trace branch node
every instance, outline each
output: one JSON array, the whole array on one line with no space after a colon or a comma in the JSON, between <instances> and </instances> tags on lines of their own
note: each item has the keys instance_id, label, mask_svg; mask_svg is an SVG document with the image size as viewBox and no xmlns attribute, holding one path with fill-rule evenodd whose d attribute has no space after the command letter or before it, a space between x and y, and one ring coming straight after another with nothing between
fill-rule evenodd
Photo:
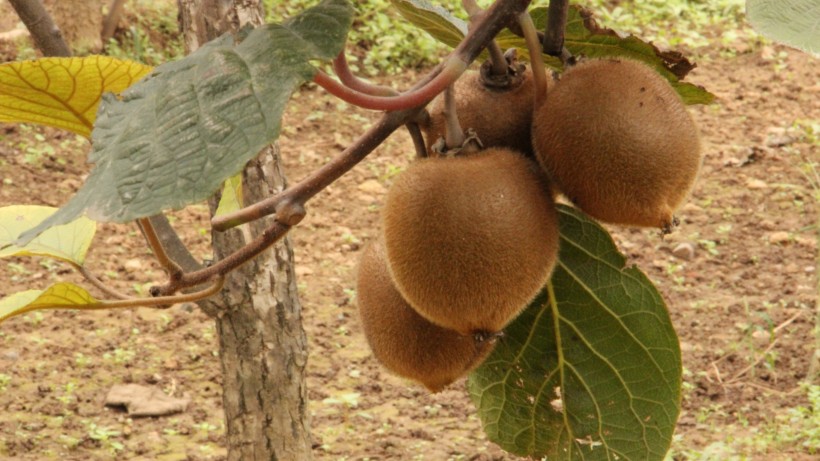
<instances>
[{"instance_id":1,"label":"branch node","mask_svg":"<svg viewBox=\"0 0 820 461\"><path fill-rule=\"evenodd\" d=\"M275 209L275 220L290 227L297 225L306 216L306 211L302 203L287 199L278 203Z\"/></svg>"}]
</instances>

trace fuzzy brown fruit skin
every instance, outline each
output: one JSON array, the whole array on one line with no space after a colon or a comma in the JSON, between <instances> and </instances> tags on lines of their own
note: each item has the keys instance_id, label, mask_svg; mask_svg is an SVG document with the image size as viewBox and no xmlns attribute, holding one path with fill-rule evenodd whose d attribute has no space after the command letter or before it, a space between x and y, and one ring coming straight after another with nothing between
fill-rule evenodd
<instances>
[{"instance_id":1,"label":"fuzzy brown fruit skin","mask_svg":"<svg viewBox=\"0 0 820 461\"><path fill-rule=\"evenodd\" d=\"M361 323L368 342L375 357L388 369L400 376L420 382L432 392L439 391L480 364L494 348L495 341L491 339L478 339L472 335L466 336L433 324L419 315L401 296L390 277L382 244L374 241L364 249L359 267L357 286L357 299Z\"/></svg>"},{"instance_id":2,"label":"fuzzy brown fruit skin","mask_svg":"<svg viewBox=\"0 0 820 461\"><path fill-rule=\"evenodd\" d=\"M591 60L570 68L547 94L546 101L534 110L533 144L539 161L558 188L574 202L577 207L598 220L610 223L668 229L674 221L673 213L687 196L695 180L701 164L700 142L697 128L681 99L669 83L654 70L638 61L621 60Z\"/></svg>"},{"instance_id":3,"label":"fuzzy brown fruit skin","mask_svg":"<svg viewBox=\"0 0 820 461\"><path fill-rule=\"evenodd\" d=\"M557 212L546 179L536 163L509 149L492 148L463 157L423 159L414 163L398 177L389 192L383 211L384 240L390 271L398 289L417 312L435 324L466 334L499 332L518 314L546 283L556 262L558 247Z\"/></svg>"},{"instance_id":4,"label":"fuzzy brown fruit skin","mask_svg":"<svg viewBox=\"0 0 820 461\"><path fill-rule=\"evenodd\" d=\"M533 97L533 82L531 69L527 69L523 72L520 84L513 88L504 90L485 86L481 83L479 71L468 71L455 82L456 110L461 127L465 131L470 128L474 129L479 139L484 147L508 147L532 156L533 150L531 140ZM433 144L445 135L444 97L443 92L433 100L428 107L429 117L420 127L425 136L426 147L429 155L437 155L432 149Z\"/></svg>"}]
</instances>

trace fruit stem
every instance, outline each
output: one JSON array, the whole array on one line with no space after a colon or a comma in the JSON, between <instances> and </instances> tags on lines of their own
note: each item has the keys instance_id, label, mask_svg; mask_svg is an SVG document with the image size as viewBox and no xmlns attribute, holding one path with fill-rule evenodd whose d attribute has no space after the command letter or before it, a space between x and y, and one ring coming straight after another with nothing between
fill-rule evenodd
<instances>
[{"instance_id":1,"label":"fruit stem","mask_svg":"<svg viewBox=\"0 0 820 461\"><path fill-rule=\"evenodd\" d=\"M491 74L497 76L507 75L508 71L508 64L505 58L502 50L495 40L491 40L486 46L490 56L490 60L492 64L491 69ZM462 5L469 16L471 28L482 16L485 11L477 4L475 0L462 0Z\"/></svg>"},{"instance_id":2,"label":"fruit stem","mask_svg":"<svg viewBox=\"0 0 820 461\"><path fill-rule=\"evenodd\" d=\"M343 49L333 61L333 67L334 71L344 85L354 90L367 94L377 96L395 96L400 93L388 87L372 84L356 77L352 72L347 62L344 50Z\"/></svg>"},{"instance_id":3,"label":"fruit stem","mask_svg":"<svg viewBox=\"0 0 820 461\"><path fill-rule=\"evenodd\" d=\"M415 151L418 158L423 158L427 157L427 151L424 138L421 131L418 123L414 122L409 122L405 124L413 142Z\"/></svg>"},{"instance_id":4,"label":"fruit stem","mask_svg":"<svg viewBox=\"0 0 820 461\"><path fill-rule=\"evenodd\" d=\"M571 59L571 55L568 50L564 47L565 35L565 31L568 14L568 0L550 0L548 11L548 19L543 40L543 51L549 55L559 57L564 65Z\"/></svg>"},{"instance_id":5,"label":"fruit stem","mask_svg":"<svg viewBox=\"0 0 820 461\"><path fill-rule=\"evenodd\" d=\"M446 150L461 147L465 140L465 135L459 122L456 107L455 89L453 83L445 89L444 94L445 101L444 106L445 128L445 142Z\"/></svg>"},{"instance_id":6,"label":"fruit stem","mask_svg":"<svg viewBox=\"0 0 820 461\"><path fill-rule=\"evenodd\" d=\"M517 19L523 33L526 42L531 64L533 75L533 82L535 90L534 99L534 107L538 108L545 102L547 95L547 76L543 60L543 56L541 50L541 45L538 39L537 31L529 13L525 11L518 15Z\"/></svg>"}]
</instances>

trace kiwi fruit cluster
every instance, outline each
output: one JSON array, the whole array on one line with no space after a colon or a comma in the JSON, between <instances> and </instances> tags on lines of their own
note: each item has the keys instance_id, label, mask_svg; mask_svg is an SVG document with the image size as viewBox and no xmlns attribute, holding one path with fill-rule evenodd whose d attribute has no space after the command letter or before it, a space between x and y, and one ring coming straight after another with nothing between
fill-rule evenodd
<instances>
[{"instance_id":1,"label":"kiwi fruit cluster","mask_svg":"<svg viewBox=\"0 0 820 461\"><path fill-rule=\"evenodd\" d=\"M432 391L437 391L477 366L490 352L500 331L521 312L547 281L557 260L558 236L557 212L547 180L535 161L510 148L490 148L459 156L430 157L418 160L397 177L388 193L382 215L382 231L378 240L365 251L359 266L357 287L359 311L365 335L375 356L386 368L399 375L420 382Z\"/></svg>"},{"instance_id":2,"label":"kiwi fruit cluster","mask_svg":"<svg viewBox=\"0 0 820 461\"><path fill-rule=\"evenodd\" d=\"M547 282L558 258L559 236L555 198L556 188L590 216L605 222L668 229L674 221L673 213L689 192L701 162L698 130L672 86L652 69L639 62L621 59L601 59L585 61L566 70L558 82L548 85L542 73L534 78L518 66L519 84L500 91L478 76L467 74L455 84L455 111L461 124L476 131L480 149L455 149L456 155L436 152L414 162L393 181L382 212L382 228L377 240L364 251L358 274L358 304L364 332L376 358L393 373L419 382L435 393L475 367L489 354L503 329L520 313ZM445 129L443 102L432 102L428 123L422 125L428 150Z\"/></svg>"}]
</instances>

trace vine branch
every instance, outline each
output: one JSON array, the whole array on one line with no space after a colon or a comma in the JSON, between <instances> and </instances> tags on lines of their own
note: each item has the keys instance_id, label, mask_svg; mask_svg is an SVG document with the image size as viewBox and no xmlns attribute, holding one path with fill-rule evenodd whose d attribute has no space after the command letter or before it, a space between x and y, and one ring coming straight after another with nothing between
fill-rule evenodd
<instances>
[{"instance_id":1,"label":"vine branch","mask_svg":"<svg viewBox=\"0 0 820 461\"><path fill-rule=\"evenodd\" d=\"M399 93L391 88L372 84L356 77L350 69L343 49L333 61L333 67L334 71L342 83L353 90L369 95L390 97L391 96L397 96Z\"/></svg>"},{"instance_id":2,"label":"vine branch","mask_svg":"<svg viewBox=\"0 0 820 461\"><path fill-rule=\"evenodd\" d=\"M495 40L491 40L487 45L487 49L490 56L491 68L491 74L497 76L506 76L507 72L508 64L500 47ZM462 6L469 15L470 23L469 27L472 27L480 18L484 11L477 3L476 0L462 0Z\"/></svg>"},{"instance_id":3,"label":"vine branch","mask_svg":"<svg viewBox=\"0 0 820 461\"><path fill-rule=\"evenodd\" d=\"M378 96L355 90L336 81L322 71L317 71L313 81L335 96L347 102L366 109L391 111L407 109L424 105L441 92L450 84L456 80L468 67L468 63L463 61L457 56L451 55L445 62L443 68L435 77L422 87L394 96Z\"/></svg>"},{"instance_id":4,"label":"vine branch","mask_svg":"<svg viewBox=\"0 0 820 461\"><path fill-rule=\"evenodd\" d=\"M386 114L377 124L356 141L336 158L298 183L277 195L237 211L212 219L213 230L223 231L276 212L281 203L304 203L351 168L362 159L396 129L389 120L391 114ZM526 10L530 0L500 0L485 12L484 16L450 55L458 57L454 61L465 63L472 62L488 42L508 23L513 22L519 12ZM439 65L417 84L409 93L420 87L424 87L440 73L441 65ZM404 114L409 117L401 123L411 121L418 111L414 111ZM388 133L378 132L389 129Z\"/></svg>"},{"instance_id":5,"label":"vine branch","mask_svg":"<svg viewBox=\"0 0 820 461\"><path fill-rule=\"evenodd\" d=\"M276 221L246 246L209 267L184 274L177 280L151 290L158 295L167 295L183 288L200 284L216 276L223 276L268 248L304 217L304 204L311 198L353 167L371 152L399 127L414 120L422 110L422 106L434 97L434 93L424 91L425 97L416 100L417 106L388 112L374 125L341 154L303 180L274 197L262 201L233 213L221 216L212 220L213 230L225 230L276 212ZM529 5L530 0L499 0L489 8L443 65L439 65L409 92L397 97L420 92L422 88L430 88L433 81L445 83L442 89L459 76L438 77L450 74L463 65L465 67L476 58L493 37ZM334 81L334 88L341 88L365 98L386 98L354 91Z\"/></svg>"},{"instance_id":6,"label":"vine branch","mask_svg":"<svg viewBox=\"0 0 820 461\"><path fill-rule=\"evenodd\" d=\"M423 158L427 157L427 151L425 141L421 131L418 123L414 122L409 122L405 125L414 144L414 148L418 158Z\"/></svg>"},{"instance_id":7,"label":"vine branch","mask_svg":"<svg viewBox=\"0 0 820 461\"><path fill-rule=\"evenodd\" d=\"M568 0L550 0L548 11L548 18L542 44L544 52L549 55L559 57L562 63L566 64L572 57L568 50L564 47L565 31L568 14Z\"/></svg>"},{"instance_id":8,"label":"vine branch","mask_svg":"<svg viewBox=\"0 0 820 461\"><path fill-rule=\"evenodd\" d=\"M143 233L146 240L150 246L158 262L168 274L169 278L172 280L179 278L183 272L182 268L168 256L151 221L147 218L137 219L137 223Z\"/></svg>"}]
</instances>

